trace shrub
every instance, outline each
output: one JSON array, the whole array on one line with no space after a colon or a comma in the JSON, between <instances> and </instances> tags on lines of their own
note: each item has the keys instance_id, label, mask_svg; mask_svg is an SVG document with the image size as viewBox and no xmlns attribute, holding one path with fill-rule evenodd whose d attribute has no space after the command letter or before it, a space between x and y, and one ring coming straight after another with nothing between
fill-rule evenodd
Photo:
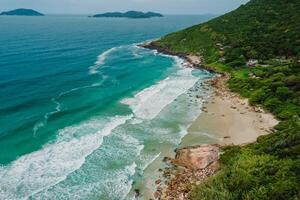
<instances>
[{"instance_id":1,"label":"shrub","mask_svg":"<svg viewBox=\"0 0 300 200\"><path fill-rule=\"evenodd\" d=\"M282 99L286 99L290 97L291 97L292 93L292 91L290 91L288 87L278 87L276 91L276 95L280 97Z\"/></svg>"},{"instance_id":2,"label":"shrub","mask_svg":"<svg viewBox=\"0 0 300 200\"><path fill-rule=\"evenodd\" d=\"M263 102L266 99L267 95L264 89L262 87L261 89L254 91L251 95L249 100L251 104L259 103L259 104Z\"/></svg>"},{"instance_id":3,"label":"shrub","mask_svg":"<svg viewBox=\"0 0 300 200\"><path fill-rule=\"evenodd\" d=\"M264 103L264 105L267 109L271 111L271 112L276 110L282 103L278 98L275 97L267 99Z\"/></svg>"}]
</instances>

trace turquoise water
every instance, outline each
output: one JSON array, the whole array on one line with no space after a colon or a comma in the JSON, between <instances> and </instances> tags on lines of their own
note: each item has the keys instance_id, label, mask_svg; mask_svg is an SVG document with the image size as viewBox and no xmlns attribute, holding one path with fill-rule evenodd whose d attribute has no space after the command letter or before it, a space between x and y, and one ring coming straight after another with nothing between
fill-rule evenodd
<instances>
[{"instance_id":1,"label":"turquoise water","mask_svg":"<svg viewBox=\"0 0 300 200\"><path fill-rule=\"evenodd\" d=\"M106 199L110 200L131 199L134 185L143 179L143 173L149 164L163 152L163 147L176 148L189 125L199 113L201 103L193 98L195 92L201 91L201 83L211 77L209 73L184 67L185 63L178 58L159 54L154 51L138 48L136 44L148 40L158 38L167 33L208 20L210 16L173 16L143 20L121 19L95 19L82 16L49 16L45 17L0 17L0 132L0 199Z\"/></svg>"}]
</instances>

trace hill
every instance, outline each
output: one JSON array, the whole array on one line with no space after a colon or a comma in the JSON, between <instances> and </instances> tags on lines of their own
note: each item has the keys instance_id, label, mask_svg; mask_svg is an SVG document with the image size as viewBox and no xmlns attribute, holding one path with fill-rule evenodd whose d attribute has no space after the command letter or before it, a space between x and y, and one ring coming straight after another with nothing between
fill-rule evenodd
<instances>
[{"instance_id":1,"label":"hill","mask_svg":"<svg viewBox=\"0 0 300 200\"><path fill-rule=\"evenodd\" d=\"M124 13L118 12L110 12L101 14L97 14L91 17L108 17L125 18L146 18L159 17L163 17L163 15L158 13L152 12L147 12L147 13L136 11L129 11Z\"/></svg>"},{"instance_id":2,"label":"hill","mask_svg":"<svg viewBox=\"0 0 300 200\"><path fill-rule=\"evenodd\" d=\"M235 54L232 56L238 56L243 55L245 58L268 59L276 57L287 57L300 56L300 28L299 24L300 16L300 1L296 0L251 0L250 2L229 13L214 19L206 23L192 27L182 31L168 35L161 40L160 44L164 46L168 46L174 50L181 51L203 52L209 56L215 56L217 48L216 43L222 44L223 48L228 48L227 54ZM234 52L228 52L231 46Z\"/></svg>"},{"instance_id":3,"label":"hill","mask_svg":"<svg viewBox=\"0 0 300 200\"><path fill-rule=\"evenodd\" d=\"M9 15L24 16L43 16L45 15L41 13L31 9L15 9L17 10L8 11L0 13L0 15Z\"/></svg>"},{"instance_id":4,"label":"hill","mask_svg":"<svg viewBox=\"0 0 300 200\"><path fill-rule=\"evenodd\" d=\"M207 22L166 36L150 45L164 51L179 55L186 54L193 54L203 57L203 65L218 72L229 74L228 87L233 91L238 93L243 97L248 98L251 104L260 106L272 113L281 121L274 129L273 133L258 138L257 142L243 146L234 146L224 147L220 160L220 171L199 186L194 186L190 196L191 200L214 199L242 200L255 199L270 199L274 200L289 199L299 199L300 193L300 117L300 5L300 0L251 0L250 2L231 12Z\"/></svg>"}]
</instances>

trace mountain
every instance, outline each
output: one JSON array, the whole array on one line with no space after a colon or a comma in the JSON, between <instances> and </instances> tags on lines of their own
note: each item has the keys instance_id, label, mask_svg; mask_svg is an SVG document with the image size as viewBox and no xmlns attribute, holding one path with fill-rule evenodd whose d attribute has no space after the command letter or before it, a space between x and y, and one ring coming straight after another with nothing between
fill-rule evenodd
<instances>
[{"instance_id":1,"label":"mountain","mask_svg":"<svg viewBox=\"0 0 300 200\"><path fill-rule=\"evenodd\" d=\"M158 13L152 12L147 12L147 13L136 11L129 11L124 13L118 12L110 12L101 14L97 14L91 17L108 17L125 18L146 18L159 17L163 17L163 15Z\"/></svg>"},{"instance_id":2,"label":"mountain","mask_svg":"<svg viewBox=\"0 0 300 200\"><path fill-rule=\"evenodd\" d=\"M237 9L224 15L214 19L206 23L189 28L166 36L159 42L163 46L167 46L176 51L187 52L185 51L199 52L206 56L214 58L219 57L217 44L221 45L230 56L243 56L248 59L250 58L261 59L267 59L280 56L289 57L300 56L300 28L299 24L300 18L300 0L252 0L248 3L241 6ZM234 49L234 52L230 52L230 49Z\"/></svg>"},{"instance_id":3,"label":"mountain","mask_svg":"<svg viewBox=\"0 0 300 200\"><path fill-rule=\"evenodd\" d=\"M10 15L25 16L43 16L45 15L41 13L31 9L18 9L14 10L5 12L2 12L0 15Z\"/></svg>"}]
</instances>

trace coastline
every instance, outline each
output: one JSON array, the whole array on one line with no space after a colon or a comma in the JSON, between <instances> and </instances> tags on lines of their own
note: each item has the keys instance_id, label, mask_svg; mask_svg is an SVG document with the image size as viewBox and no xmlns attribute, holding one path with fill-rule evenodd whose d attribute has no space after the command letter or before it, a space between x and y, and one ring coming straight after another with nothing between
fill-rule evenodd
<instances>
[{"instance_id":1,"label":"coastline","mask_svg":"<svg viewBox=\"0 0 300 200\"><path fill-rule=\"evenodd\" d=\"M161 47L154 42L151 42L140 46L144 48L153 49L157 50L160 53L179 57L186 60L186 61L190 67L204 69L220 75L208 80L207 84L213 88L212 95L209 100L205 102L202 108L202 112L199 116L189 128L188 133L182 140L181 147L192 146L191 142L189 142L189 138L191 135L195 135L195 132L200 132L204 134L208 134L215 138L217 143L222 145L226 145L230 144L239 145L255 142L258 137L272 132L274 127L278 122L272 114L265 112L262 108L255 106L249 104L248 100L241 97L236 93L230 91L226 84L229 79L229 75L227 74L221 73L210 68L203 64L203 59L201 56L181 53L175 53L168 49ZM203 98L200 95L199 98Z\"/></svg>"},{"instance_id":2,"label":"coastline","mask_svg":"<svg viewBox=\"0 0 300 200\"><path fill-rule=\"evenodd\" d=\"M165 48L162 47L155 43L155 41L151 41L153 42L146 42L148 43L138 45L138 47L144 48L152 50L156 50L159 53L165 54L167 55L176 56L183 59L188 63L190 67L207 70L208 71L213 73L217 73L221 74L223 73L218 72L211 68L203 64L203 59L200 55L196 55L183 53L176 53L169 49Z\"/></svg>"},{"instance_id":3,"label":"coastline","mask_svg":"<svg viewBox=\"0 0 300 200\"><path fill-rule=\"evenodd\" d=\"M185 166L197 165L191 160L198 159L206 145L210 148L217 144L222 146L231 145L243 145L254 142L259 136L271 133L273 132L273 128L278 122L272 114L266 112L261 108L250 105L247 99L243 99L236 93L230 91L226 84L230 75L220 73L210 68L203 64L203 59L201 56L181 53L175 53L167 49L161 47L154 42L151 42L140 46L144 48L152 49L164 54L180 57L187 61L189 67L205 69L213 73L220 74L207 82L213 89L212 96L204 103L201 113L188 129L188 133L182 139L179 149L175 150L175 159L169 158L165 159L166 166L163 171L159 179L155 182L157 186L154 196L155 199L187 199L190 191L191 184L199 184L208 177L214 174L218 169L218 158L214 157L214 159L203 168L195 170ZM198 153L194 154L189 153L185 154L183 165L178 165L178 157L180 157L182 151L194 151L195 148ZM210 137L210 140L200 141L206 137ZM202 157L207 160L207 153Z\"/></svg>"}]
</instances>

